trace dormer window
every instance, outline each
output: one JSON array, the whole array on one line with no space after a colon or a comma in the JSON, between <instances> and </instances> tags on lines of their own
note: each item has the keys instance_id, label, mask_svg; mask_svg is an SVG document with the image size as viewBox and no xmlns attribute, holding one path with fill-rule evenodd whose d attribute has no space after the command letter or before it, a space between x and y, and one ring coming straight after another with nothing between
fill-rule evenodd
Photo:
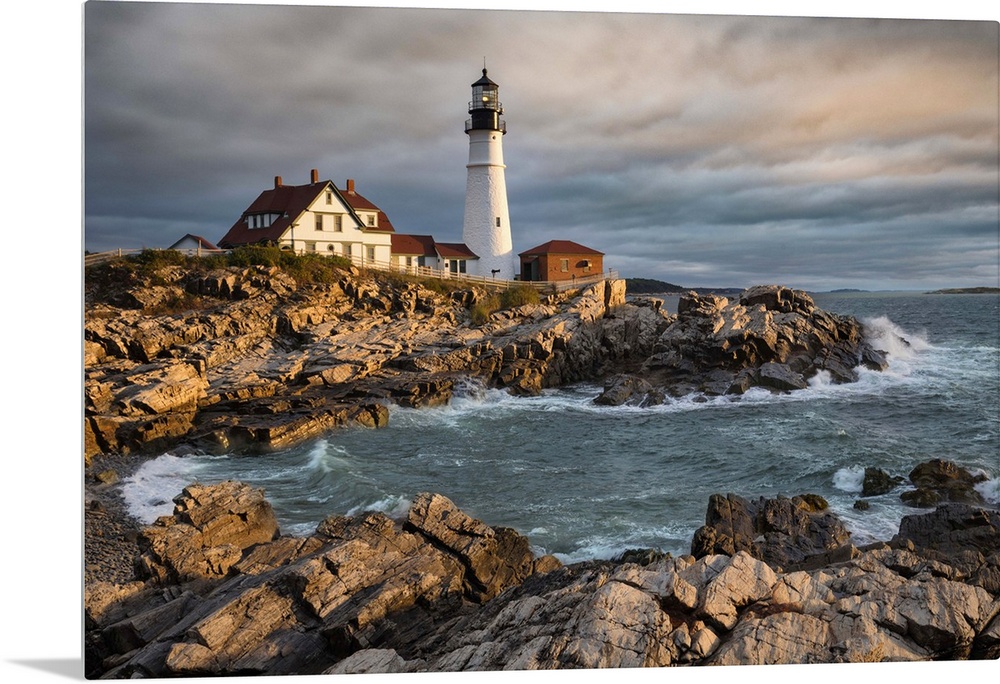
<instances>
[{"instance_id":1,"label":"dormer window","mask_svg":"<svg viewBox=\"0 0 1000 684\"><path fill-rule=\"evenodd\" d=\"M253 214L246 214L245 221L248 228L253 229L265 228L270 226L282 216L276 213L255 213Z\"/></svg>"},{"instance_id":2,"label":"dormer window","mask_svg":"<svg viewBox=\"0 0 1000 684\"><path fill-rule=\"evenodd\" d=\"M375 226L375 215L368 215L368 226L372 227Z\"/></svg>"}]
</instances>

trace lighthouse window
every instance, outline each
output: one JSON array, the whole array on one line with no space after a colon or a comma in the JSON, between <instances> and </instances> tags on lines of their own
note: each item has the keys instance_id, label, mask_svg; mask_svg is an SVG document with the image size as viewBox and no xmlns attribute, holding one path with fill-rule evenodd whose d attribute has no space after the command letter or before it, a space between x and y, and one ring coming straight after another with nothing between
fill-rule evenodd
<instances>
[{"instance_id":1,"label":"lighthouse window","mask_svg":"<svg viewBox=\"0 0 1000 684\"><path fill-rule=\"evenodd\" d=\"M496 226L499 227L501 226L501 217L497 216L499 217L496 217Z\"/></svg>"}]
</instances>

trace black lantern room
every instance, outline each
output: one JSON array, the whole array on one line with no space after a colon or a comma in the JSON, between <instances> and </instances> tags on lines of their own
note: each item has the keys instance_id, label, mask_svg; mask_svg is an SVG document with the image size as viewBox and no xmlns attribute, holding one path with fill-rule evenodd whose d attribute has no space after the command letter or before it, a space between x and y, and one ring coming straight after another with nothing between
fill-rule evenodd
<instances>
[{"instance_id":1,"label":"black lantern room","mask_svg":"<svg viewBox=\"0 0 1000 684\"><path fill-rule=\"evenodd\" d=\"M467 133L472 130L491 130L506 133L506 123L501 117L503 109L498 97L498 85L487 77L487 68L482 69L483 76L479 80L472 84L472 100L469 104L469 113L472 118L467 120L465 129Z\"/></svg>"}]
</instances>

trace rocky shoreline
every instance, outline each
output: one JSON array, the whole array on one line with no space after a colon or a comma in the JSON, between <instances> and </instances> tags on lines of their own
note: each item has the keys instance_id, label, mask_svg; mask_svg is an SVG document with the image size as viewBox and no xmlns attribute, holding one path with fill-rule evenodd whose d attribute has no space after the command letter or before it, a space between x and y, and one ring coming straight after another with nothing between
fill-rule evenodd
<instances>
[{"instance_id":1,"label":"rocky shoreline","mask_svg":"<svg viewBox=\"0 0 1000 684\"><path fill-rule=\"evenodd\" d=\"M457 382L467 378L520 395L536 395L545 388L583 381L606 381L600 403L658 403L673 395L740 395L757 386L779 393L804 388L812 377L823 374L833 382L856 381L858 368L885 369L885 354L866 341L864 327L853 318L821 311L806 293L775 285L753 287L734 299L690 293L680 298L676 316L664 312L661 299L627 299L624 280L602 281L581 291L541 296L521 288L525 298L478 317L473 313L498 296L486 290L355 269L336 270L321 282L300 282L276 265L201 269L171 265L145 270L112 261L87 274L84 340L85 456L163 453L170 448L228 452L279 449L351 423L378 428L388 421L388 405L433 406L449 402Z\"/></svg>"},{"instance_id":2,"label":"rocky shoreline","mask_svg":"<svg viewBox=\"0 0 1000 684\"><path fill-rule=\"evenodd\" d=\"M995 658L1000 654L997 513L979 505L965 476L937 463L917 479L911 505L940 508L904 525L894 540L859 549L817 496L749 502L734 494L714 496L688 556L673 558L642 549L622 559L564 566L552 557L533 558L524 536L472 519L439 494L418 495L403 521L369 513L352 519L333 514L309 538L282 537L264 496L239 483L187 487L174 514L146 527L129 518L117 486L144 458L165 452L257 452L282 448L348 424L385 426L391 404L418 407L445 404L464 377L523 396L578 381L604 381L599 403L650 405L678 396L738 396L755 387L775 392L797 391L821 373L831 382L853 382L860 367L881 371L887 362L855 319L820 311L805 293L774 285L752 288L732 299L687 293L670 316L655 298L626 299L623 281L602 282L581 291L514 302L474 315L495 293L346 268L320 280L297 278L275 265L201 268L173 264L152 269L114 262L88 272L85 284L85 559L86 663L88 678L347 672L371 672ZM884 487L892 476L872 472L865 486Z\"/></svg>"},{"instance_id":3,"label":"rocky shoreline","mask_svg":"<svg viewBox=\"0 0 1000 684\"><path fill-rule=\"evenodd\" d=\"M957 481L975 479L952 464L934 461L916 467L910 478L916 487L938 491L945 502L932 512L905 517L894 539L857 548L840 521L816 495L749 500L734 494L712 496L704 525L693 534L691 554L676 558L650 550L634 550L619 559L564 565L551 556L534 557L525 536L469 517L440 494L419 493L401 520L376 513L328 516L309 537L282 536L263 492L233 480L208 487L192 483L175 500L175 511L137 532L131 580L89 582L85 598L87 677L130 678L221 675L404 672L992 659L1000 658L1000 511L959 502Z\"/></svg>"}]
</instances>

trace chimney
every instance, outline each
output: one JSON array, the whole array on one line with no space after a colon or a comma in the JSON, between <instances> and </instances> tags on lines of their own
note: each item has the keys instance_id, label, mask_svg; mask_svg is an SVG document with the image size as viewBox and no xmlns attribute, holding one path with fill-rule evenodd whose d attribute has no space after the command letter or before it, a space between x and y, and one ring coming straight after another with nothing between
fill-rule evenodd
<instances>
[{"instance_id":1,"label":"chimney","mask_svg":"<svg viewBox=\"0 0 1000 684\"><path fill-rule=\"evenodd\" d=\"M354 179L348 179L347 182L347 192L352 195L355 194L355 183Z\"/></svg>"},{"instance_id":2,"label":"chimney","mask_svg":"<svg viewBox=\"0 0 1000 684\"><path fill-rule=\"evenodd\" d=\"M312 169L311 172L311 184L315 184L319 182L319 178L318 169Z\"/></svg>"},{"instance_id":3,"label":"chimney","mask_svg":"<svg viewBox=\"0 0 1000 684\"><path fill-rule=\"evenodd\" d=\"M275 176L274 179L274 186L276 189L282 187L282 177L280 176Z\"/></svg>"}]
</instances>

